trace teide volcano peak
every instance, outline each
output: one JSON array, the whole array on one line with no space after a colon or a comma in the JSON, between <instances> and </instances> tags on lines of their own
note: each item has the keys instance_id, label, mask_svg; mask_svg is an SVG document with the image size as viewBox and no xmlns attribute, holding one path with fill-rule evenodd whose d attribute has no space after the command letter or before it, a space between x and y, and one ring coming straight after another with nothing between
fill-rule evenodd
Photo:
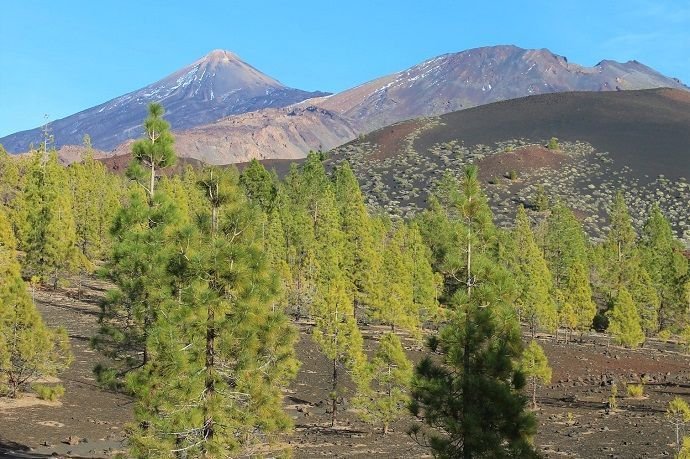
<instances>
[{"instance_id":1,"label":"teide volcano peak","mask_svg":"<svg viewBox=\"0 0 690 459\"><path fill-rule=\"evenodd\" d=\"M241 60L235 53L223 50L214 50L191 64L152 84L94 107L49 124L57 146L81 144L84 134L90 134L93 146L102 150L110 150L126 140L139 137L141 133L141 124L146 115L147 105L152 102L161 102L166 110L166 118L175 130L187 129L212 122L227 116L268 108L282 107L310 98L328 94L323 92L310 92L288 87ZM41 138L41 132L38 128L9 135L0 141L10 152L28 151L31 143L38 144Z\"/></svg>"}]
</instances>

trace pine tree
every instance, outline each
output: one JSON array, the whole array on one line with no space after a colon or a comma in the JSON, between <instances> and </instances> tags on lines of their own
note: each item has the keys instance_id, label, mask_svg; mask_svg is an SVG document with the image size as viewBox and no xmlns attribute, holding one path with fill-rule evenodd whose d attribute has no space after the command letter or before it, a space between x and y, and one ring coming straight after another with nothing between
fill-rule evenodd
<instances>
[{"instance_id":1,"label":"pine tree","mask_svg":"<svg viewBox=\"0 0 690 459\"><path fill-rule=\"evenodd\" d=\"M179 209L166 193L155 193L156 170L172 165L176 159L173 147L174 139L169 129L170 125L162 118L164 110L160 104L152 103L149 107L149 115L143 123L145 137L135 142L132 147L132 160L127 174L136 182L130 188L129 198L118 211L112 224L110 231L113 241L112 253L107 267L108 277L117 287L107 292L99 317L99 331L92 341L93 346L118 363L118 368L109 368L100 364L95 367L96 376L102 384L121 387L123 377L133 370L147 364L149 360L149 350L147 343L152 326L157 320L157 304L164 304L174 293L167 268L174 247L169 243L185 220ZM142 180L144 173L141 166L146 166L150 172L148 180Z\"/></svg>"},{"instance_id":2,"label":"pine tree","mask_svg":"<svg viewBox=\"0 0 690 459\"><path fill-rule=\"evenodd\" d=\"M336 198L340 208L342 227L345 238L344 261L344 267L352 292L355 308L355 317L359 320L370 310L380 305L381 287L377 280L381 274L382 254L374 249L375 243L373 236L372 221L367 211L362 194L355 176L347 161L334 170L333 179L333 185Z\"/></svg>"},{"instance_id":3,"label":"pine tree","mask_svg":"<svg viewBox=\"0 0 690 459\"><path fill-rule=\"evenodd\" d=\"M172 248L171 240L181 221L178 210L172 201L164 194L158 192L151 203L141 189L133 188L128 200L116 216L111 231L113 239L113 251L107 266L108 277L117 287L107 292L99 318L99 331L92 341L94 347L119 364L117 368L106 368L100 365L95 369L101 383L117 386L122 377L130 371L147 363L149 355L146 345L149 333L158 313L157 305L166 302L173 294L167 270Z\"/></svg>"},{"instance_id":4,"label":"pine tree","mask_svg":"<svg viewBox=\"0 0 690 459\"><path fill-rule=\"evenodd\" d=\"M675 397L668 405L666 413L666 417L674 428L676 439L676 446L678 454L680 455L685 442L681 442L683 436L685 431L685 426L690 420L690 408L686 402L680 397Z\"/></svg>"},{"instance_id":5,"label":"pine tree","mask_svg":"<svg viewBox=\"0 0 690 459\"><path fill-rule=\"evenodd\" d=\"M410 254L406 249L407 227L401 222L393 227L392 232L383 254L383 277L387 291L385 300L381 302L378 309L374 310L372 315L374 319L378 320L391 327L391 331L395 331L397 327L402 328L414 335L419 335L420 329L420 315L414 300L414 277L413 268L414 262Z\"/></svg>"},{"instance_id":6,"label":"pine tree","mask_svg":"<svg viewBox=\"0 0 690 459\"><path fill-rule=\"evenodd\" d=\"M535 210L539 212L544 212L549 210L550 205L548 197L543 186L544 185L539 184L537 189L537 193L534 206Z\"/></svg>"},{"instance_id":7,"label":"pine tree","mask_svg":"<svg viewBox=\"0 0 690 459\"><path fill-rule=\"evenodd\" d=\"M685 311L683 304L683 281L688 272L688 262L682 252L682 244L674 238L671 226L661 211L657 203L655 204L649 217L644 226L641 243L642 259L643 264L651 279L651 283L658 296L660 305L659 314L663 329L679 321L680 317Z\"/></svg>"},{"instance_id":8,"label":"pine tree","mask_svg":"<svg viewBox=\"0 0 690 459\"><path fill-rule=\"evenodd\" d=\"M285 180L284 193L286 202L279 209L287 240L288 261L293 279L289 295L289 303L294 305L294 312L298 319L307 314L314 299L316 278L318 271L317 251L315 239L315 222L318 215L319 201L328 183L323 165L318 157L310 153L301 171L293 164Z\"/></svg>"},{"instance_id":9,"label":"pine tree","mask_svg":"<svg viewBox=\"0 0 690 459\"><path fill-rule=\"evenodd\" d=\"M526 398L519 392L524 385L524 374L512 364L522 353L519 325L508 302L511 295L508 275L497 261L496 233L486 199L481 195L476 167L467 167L452 210L447 211L445 217L456 214L460 221L437 225L452 230L455 236L438 236L444 241L459 239L463 244L444 248L439 265L444 273L445 296L450 299L451 315L448 325L442 329L440 335L429 340L431 349L442 354L442 361L438 363L427 357L417 367L413 385L411 409L414 415L424 411L425 423L441 430L428 433L429 445L438 457L537 457L529 440L535 429L535 418L525 411ZM443 221L442 209L426 216L429 220ZM412 429L411 434L418 438L421 428Z\"/></svg>"},{"instance_id":10,"label":"pine tree","mask_svg":"<svg viewBox=\"0 0 690 459\"><path fill-rule=\"evenodd\" d=\"M72 207L76 228L77 244L83 259L90 263L99 260L103 260L108 254L111 248L110 243L109 227L119 207L122 193L120 178L108 173L103 163L95 160L93 154L87 143L87 151L82 157L82 161L71 165L68 170L69 174ZM98 199L93 198L98 195Z\"/></svg>"},{"instance_id":11,"label":"pine tree","mask_svg":"<svg viewBox=\"0 0 690 459\"><path fill-rule=\"evenodd\" d=\"M12 202L21 189L21 177L19 165L19 160L10 156L0 143L0 205L9 207Z\"/></svg>"},{"instance_id":12,"label":"pine tree","mask_svg":"<svg viewBox=\"0 0 690 459\"><path fill-rule=\"evenodd\" d=\"M150 103L148 109L149 114L144 123L144 138L136 141L132 146L133 161L127 174L139 181L148 193L150 202L154 199L155 191L156 170L174 165L176 158L173 146L174 138L171 132L169 123L163 119L164 111L163 106L158 103ZM148 183L141 181L146 172L143 168L148 169Z\"/></svg>"},{"instance_id":13,"label":"pine tree","mask_svg":"<svg viewBox=\"0 0 690 459\"><path fill-rule=\"evenodd\" d=\"M285 311L287 307L292 278L292 272L288 262L289 256L286 233L282 221L280 213L276 208L273 208L270 214L266 216L267 220L264 235L264 248L273 272L279 277L280 291L275 304L280 305L281 310Z\"/></svg>"},{"instance_id":14,"label":"pine tree","mask_svg":"<svg viewBox=\"0 0 690 459\"><path fill-rule=\"evenodd\" d=\"M629 288L635 272L635 268L639 260L639 256L636 245L636 234L622 193L618 192L609 212L610 230L606 240L601 248L599 271L603 282L601 288L609 300L613 299L621 287Z\"/></svg>"},{"instance_id":15,"label":"pine tree","mask_svg":"<svg viewBox=\"0 0 690 459\"><path fill-rule=\"evenodd\" d=\"M586 265L580 262L576 262L571 266L567 275L567 283L564 287L564 301L573 306L577 320L577 328L581 333L590 329L594 318L597 312L597 308L592 299L592 292L590 286Z\"/></svg>"},{"instance_id":16,"label":"pine tree","mask_svg":"<svg viewBox=\"0 0 690 459\"><path fill-rule=\"evenodd\" d=\"M430 258L431 256L430 251L424 243L418 224L415 222L411 222L408 232L407 250L412 259L413 267L413 300L415 305L413 309L417 312L421 321L439 321L438 289L438 278L433 271Z\"/></svg>"},{"instance_id":17,"label":"pine tree","mask_svg":"<svg viewBox=\"0 0 690 459\"><path fill-rule=\"evenodd\" d=\"M5 249L11 251L16 250L17 246L17 241L15 237L14 233L12 229L11 223L8 217L9 213L3 205L0 205L0 249Z\"/></svg>"},{"instance_id":18,"label":"pine tree","mask_svg":"<svg viewBox=\"0 0 690 459\"><path fill-rule=\"evenodd\" d=\"M576 262L588 267L587 241L582 227L575 217L571 210L566 207L562 201L558 200L554 204L546 221L546 229L543 244L544 257L552 275L554 287L563 290L569 281L568 273L572 272L572 267ZM586 283L589 285L589 278Z\"/></svg>"},{"instance_id":19,"label":"pine tree","mask_svg":"<svg viewBox=\"0 0 690 459\"><path fill-rule=\"evenodd\" d=\"M12 236L8 237L3 231L0 236L0 394L14 398L32 382L42 377L53 376L69 366L72 360L67 334L64 329L50 329L44 323L32 300L20 275L20 267L15 255L14 246L15 242ZM7 221L4 211L0 205L0 226Z\"/></svg>"},{"instance_id":20,"label":"pine tree","mask_svg":"<svg viewBox=\"0 0 690 459\"><path fill-rule=\"evenodd\" d=\"M609 325L608 330L618 343L628 347L636 347L643 343L645 338L640 322L640 318L632 298L626 289L622 287L615 300L612 310L608 312L609 320Z\"/></svg>"},{"instance_id":21,"label":"pine tree","mask_svg":"<svg viewBox=\"0 0 690 459\"><path fill-rule=\"evenodd\" d=\"M25 267L28 274L39 276L45 281L50 280L55 289L62 277L76 272L85 263L77 248L76 227L71 196L69 192L67 169L60 165L55 150L49 153L38 151L33 153L25 184L23 204L27 223L27 229L21 241L26 254Z\"/></svg>"},{"instance_id":22,"label":"pine tree","mask_svg":"<svg viewBox=\"0 0 690 459\"><path fill-rule=\"evenodd\" d=\"M518 288L518 295L516 302L519 318L526 320L534 337L538 328L543 328L549 331L555 331L558 324L558 314L555 303L551 297L553 287L549 270L540 250L535 241L528 218L523 206L519 206L513 231L510 240L511 253L510 258L511 271L515 274Z\"/></svg>"},{"instance_id":23,"label":"pine tree","mask_svg":"<svg viewBox=\"0 0 690 459\"><path fill-rule=\"evenodd\" d=\"M523 352L521 363L521 367L526 377L531 380L532 390L532 400L533 408L537 410L537 401L536 396L538 383L546 384L551 383L552 371L548 364L548 360L541 346L533 339Z\"/></svg>"},{"instance_id":24,"label":"pine tree","mask_svg":"<svg viewBox=\"0 0 690 459\"><path fill-rule=\"evenodd\" d=\"M356 374L362 372L366 359L363 350L363 340L354 316L354 304L347 290L347 279L343 269L343 252L345 245L345 239L342 233L340 220L333 191L328 186L321 200L315 226L315 232L319 257L319 268L316 280L316 292L311 311L315 321L313 336L315 341L332 364L331 419L331 426L335 426L337 419L337 409L339 394L339 368L344 366L349 372Z\"/></svg>"},{"instance_id":25,"label":"pine tree","mask_svg":"<svg viewBox=\"0 0 690 459\"><path fill-rule=\"evenodd\" d=\"M206 191L208 211L197 229L189 225L180 227L169 243L174 249L169 257L166 270L173 294L162 301L146 342L151 357L144 367L129 374L128 385L138 401L135 415L139 423L130 440L134 457L168 457L175 453L180 456L227 457L275 432L288 428L291 422L282 410L282 390L296 373L297 363L294 357L295 332L281 311L273 309L277 288L276 277L269 272L269 261L263 252L261 213L243 198L236 171L210 168L201 175L200 184Z\"/></svg>"},{"instance_id":26,"label":"pine tree","mask_svg":"<svg viewBox=\"0 0 690 459\"><path fill-rule=\"evenodd\" d=\"M361 392L355 400L355 405L361 409L361 415L364 420L371 423L381 425L383 434L388 433L390 424L401 417L409 402L409 391L413 374L413 367L406 355L399 337L392 333L387 333L381 339L377 350L372 359L366 366L363 377L358 383Z\"/></svg>"},{"instance_id":27,"label":"pine tree","mask_svg":"<svg viewBox=\"0 0 690 459\"><path fill-rule=\"evenodd\" d=\"M568 343L572 334L572 331L576 329L578 325L578 317L571 303L565 300L564 294L560 290L556 292L556 302L559 306L559 326L565 329L565 342Z\"/></svg>"},{"instance_id":28,"label":"pine tree","mask_svg":"<svg viewBox=\"0 0 690 459\"><path fill-rule=\"evenodd\" d=\"M611 228L605 242L598 248L597 265L597 270L600 276L599 289L612 305L619 290L624 287L631 296L639 314L644 318L643 325L647 334L654 334L658 329L658 319L659 297L654 287L653 282L643 263L643 257L637 245L637 237L622 194L618 192L610 211Z\"/></svg>"},{"instance_id":29,"label":"pine tree","mask_svg":"<svg viewBox=\"0 0 690 459\"><path fill-rule=\"evenodd\" d=\"M249 200L259 205L264 212L270 212L274 204L277 193L277 188L274 178L258 160L252 159L249 164L242 172L240 176L240 183L244 189Z\"/></svg>"}]
</instances>

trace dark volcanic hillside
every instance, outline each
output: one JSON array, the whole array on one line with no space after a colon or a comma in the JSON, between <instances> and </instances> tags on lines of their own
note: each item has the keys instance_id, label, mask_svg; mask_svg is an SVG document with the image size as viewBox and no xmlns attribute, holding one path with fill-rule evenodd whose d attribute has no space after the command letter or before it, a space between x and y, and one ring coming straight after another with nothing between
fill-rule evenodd
<instances>
[{"instance_id":1,"label":"dark volcanic hillside","mask_svg":"<svg viewBox=\"0 0 690 459\"><path fill-rule=\"evenodd\" d=\"M215 50L192 64L155 83L97 106L56 121L49 124L57 146L68 145L81 145L83 134L90 134L94 147L104 150L111 150L124 141L141 136L141 124L146 115L147 105L151 102L161 102L166 110L166 116L175 130L187 129L212 122L227 116L272 107L283 107L310 98L327 94L322 92L309 92L287 87L242 61L233 53L221 50ZM10 152L27 151L31 143L37 144L41 138L41 129L34 129L13 134L0 139L0 143Z\"/></svg>"},{"instance_id":2,"label":"dark volcanic hillside","mask_svg":"<svg viewBox=\"0 0 690 459\"><path fill-rule=\"evenodd\" d=\"M645 89L662 87L688 89L678 81L667 77L636 61L621 63L609 60L602 61L593 67L585 67L568 61L565 57L556 55L546 49L530 50L512 46L492 46L443 55L421 63L404 71L375 80L326 98L318 103L325 108L338 113L364 125L368 131L403 120L425 116L433 116L499 101L540 94L576 91L608 91Z\"/></svg>"},{"instance_id":3,"label":"dark volcanic hillside","mask_svg":"<svg viewBox=\"0 0 690 459\"><path fill-rule=\"evenodd\" d=\"M690 177L690 93L684 91L661 89L655 90L597 93L589 92L554 94L516 99L446 114L438 118L439 123L421 133L415 138L413 146L418 152L425 152L436 144L453 141L461 141L467 146L480 144L489 145L510 139L523 139L533 142L545 142L553 136L563 140L588 142L601 151L608 151L614 160L623 163L639 173L653 177L662 174L671 177ZM363 141L381 145L382 149L388 149L387 142L391 142L390 130L405 131L408 123L401 123L393 127L381 129L364 137Z\"/></svg>"},{"instance_id":4,"label":"dark volcanic hillside","mask_svg":"<svg viewBox=\"0 0 690 459\"><path fill-rule=\"evenodd\" d=\"M535 96L496 103L435 117L421 118L388 126L333 150L330 163L346 160L352 165L371 204L385 208L391 214L408 215L423 207L427 194L446 170L458 174L467 163L478 163L499 223L509 225L517 203L532 206L540 184L548 193L563 200L579 214L593 237L601 237L608 228L604 216L616 192L623 191L639 230L654 201L658 202L674 224L678 234L690 245L690 219L687 208L690 197L690 96L687 91L667 89L641 91L560 93ZM551 137L559 138L560 149L550 151L545 146ZM515 171L516 180L508 180L509 171Z\"/></svg>"}]
</instances>

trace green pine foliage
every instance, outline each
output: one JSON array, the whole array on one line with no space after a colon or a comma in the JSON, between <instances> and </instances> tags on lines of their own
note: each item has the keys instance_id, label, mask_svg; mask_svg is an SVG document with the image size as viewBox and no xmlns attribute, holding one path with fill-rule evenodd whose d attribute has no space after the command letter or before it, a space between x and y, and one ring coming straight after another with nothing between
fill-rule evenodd
<instances>
[{"instance_id":1,"label":"green pine foliage","mask_svg":"<svg viewBox=\"0 0 690 459\"><path fill-rule=\"evenodd\" d=\"M257 205L265 212L269 212L273 207L276 197L278 189L275 182L275 177L269 172L265 168L258 160L252 159L249 164L242 172L240 176L240 182L249 200Z\"/></svg>"},{"instance_id":2,"label":"green pine foliage","mask_svg":"<svg viewBox=\"0 0 690 459\"><path fill-rule=\"evenodd\" d=\"M339 379L339 371L343 367L355 376L363 371L366 360L363 350L363 339L354 317L354 302L348 292L348 282L343 267L343 252L345 245L345 238L341 228L340 216L337 208L334 192L327 186L319 204L319 211L316 215L315 233L319 257L319 268L316 280L316 291L312 309L312 315L315 321L313 336L314 340L332 364L331 393L331 426L335 426L337 420L338 402L342 390Z\"/></svg>"},{"instance_id":3,"label":"green pine foliage","mask_svg":"<svg viewBox=\"0 0 690 459\"><path fill-rule=\"evenodd\" d=\"M543 185L539 184L537 189L537 193L534 204L534 207L537 212L544 212L550 209L550 204L548 196L545 190Z\"/></svg>"},{"instance_id":4,"label":"green pine foliage","mask_svg":"<svg viewBox=\"0 0 690 459\"><path fill-rule=\"evenodd\" d=\"M391 331L401 328L418 337L420 330L420 315L414 300L414 261L406 247L407 237L407 226L403 223L399 223L393 227L383 254L383 277L386 281L386 298L381 302L380 306L373 314L374 319L378 320L391 327Z\"/></svg>"},{"instance_id":5,"label":"green pine foliage","mask_svg":"<svg viewBox=\"0 0 690 459\"><path fill-rule=\"evenodd\" d=\"M434 322L438 322L440 318L440 311L438 301L439 278L433 271L431 264L431 255L430 251L424 242L417 222L412 222L409 227L407 241L407 249L412 260L413 286L413 299L414 305L413 310L417 313L422 324L427 321Z\"/></svg>"},{"instance_id":6,"label":"green pine foliage","mask_svg":"<svg viewBox=\"0 0 690 459\"><path fill-rule=\"evenodd\" d=\"M84 260L91 264L96 261L103 260L108 256L111 249L111 241L109 232L110 226L120 206L120 202L123 193L121 181L118 177L108 173L103 163L94 159L92 150L88 149L81 161L74 164L68 169L72 204L77 240L77 246Z\"/></svg>"},{"instance_id":7,"label":"green pine foliage","mask_svg":"<svg viewBox=\"0 0 690 459\"><path fill-rule=\"evenodd\" d=\"M597 307L592 298L592 292L589 281L589 276L587 270L587 266L581 262L575 262L569 269L567 276L567 282L564 287L564 301L573 307L577 321L577 328L581 333L589 330L592 326L593 320L597 312Z\"/></svg>"},{"instance_id":8,"label":"green pine foliage","mask_svg":"<svg viewBox=\"0 0 690 459\"><path fill-rule=\"evenodd\" d=\"M557 290L555 295L558 308L559 322L559 326L565 330L565 342L568 343L571 337L573 330L577 329L578 323L578 316L572 304L568 301L566 301L565 296L561 290Z\"/></svg>"},{"instance_id":9,"label":"green pine foliage","mask_svg":"<svg viewBox=\"0 0 690 459\"><path fill-rule=\"evenodd\" d=\"M104 384L117 386L119 380L132 369L148 362L148 350L145 345L150 331L159 311L157 305L165 302L174 294L168 278L167 263L174 249L172 239L181 219L179 211L166 194L158 193L150 203L148 197L140 188L132 188L128 200L116 216L111 229L113 248L106 270L108 278L117 287L107 292L99 318L99 331L92 341L94 347L118 363L117 368L97 367L97 375Z\"/></svg>"},{"instance_id":10,"label":"green pine foliage","mask_svg":"<svg viewBox=\"0 0 690 459\"><path fill-rule=\"evenodd\" d=\"M662 328L667 328L673 324L679 324L686 308L683 293L684 280L688 272L688 261L682 252L683 246L673 235L671 225L661 211L657 203L655 204L642 232L641 243L641 248L643 264L651 279L651 285L658 295L659 303L659 320ZM647 317L644 322L648 322L652 319Z\"/></svg>"},{"instance_id":11,"label":"green pine foliage","mask_svg":"<svg viewBox=\"0 0 690 459\"><path fill-rule=\"evenodd\" d=\"M75 217L73 211L72 195L69 191L69 178L67 170L59 164L56 152L37 151L32 154L26 175L20 214L26 217L26 225L20 235L21 248L26 252L25 264L24 268L28 276L39 276L44 282L50 282L55 289L59 282L80 269L86 263L78 249Z\"/></svg>"},{"instance_id":12,"label":"green pine foliage","mask_svg":"<svg viewBox=\"0 0 690 459\"><path fill-rule=\"evenodd\" d=\"M644 342L645 338L641 323L641 320L630 293L622 286L614 302L613 308L608 312L609 322L608 332L612 335L616 342L625 346L635 348Z\"/></svg>"},{"instance_id":13,"label":"green pine foliage","mask_svg":"<svg viewBox=\"0 0 690 459\"><path fill-rule=\"evenodd\" d=\"M42 377L55 376L61 371L67 368L72 361L67 334L64 329L50 329L45 325L30 296L20 274L20 266L11 242L0 235L0 319L0 396L16 397L33 382ZM7 220L0 208L0 221Z\"/></svg>"},{"instance_id":14,"label":"green pine foliage","mask_svg":"<svg viewBox=\"0 0 690 459\"><path fill-rule=\"evenodd\" d=\"M558 200L554 204L546 221L544 240L540 239L546 261L553 278L554 287L564 291L569 281L569 273L573 272L572 268L574 264L579 263L585 267L589 267L588 252L588 243L583 229L573 213L562 201ZM587 282L589 288L589 278Z\"/></svg>"},{"instance_id":15,"label":"green pine foliage","mask_svg":"<svg viewBox=\"0 0 690 459\"><path fill-rule=\"evenodd\" d=\"M438 261L444 276L445 297L449 299L449 320L437 337L432 337L429 343L431 350L441 354L441 360L426 358L417 366L413 382L411 410L416 415L424 412L424 423L435 430L430 430L415 426L410 433L421 442L427 442L437 457L537 457L530 440L536 428L534 417L525 411L526 399L520 392L525 384L524 374L514 364L522 354L520 329L510 302L513 290L510 286L510 277L498 260L497 233L493 225L491 213L481 192L476 167L467 167L457 192L451 191L453 209L436 205L422 219L423 227L444 229L453 234L439 235L443 245L439 244L436 254L443 256ZM447 241L456 241L460 243L446 245Z\"/></svg>"},{"instance_id":16,"label":"green pine foliage","mask_svg":"<svg viewBox=\"0 0 690 459\"><path fill-rule=\"evenodd\" d=\"M514 274L518 290L518 295L515 302L519 319L527 321L533 337L539 328L551 332L555 331L558 325L558 313L556 305L551 296L553 288L551 274L540 250L535 241L529 220L524 207L519 206L515 222L515 226L510 238L509 262L511 270Z\"/></svg>"},{"instance_id":17,"label":"green pine foliage","mask_svg":"<svg viewBox=\"0 0 690 459\"><path fill-rule=\"evenodd\" d=\"M373 221L368 212L360 189L354 174L346 161L333 172L333 186L341 217L342 229L345 237L344 258L344 268L350 285L349 289L352 295L355 307L355 315L358 321L380 306L383 285L380 281L382 265L382 252L375 249L375 232L373 226Z\"/></svg>"},{"instance_id":18,"label":"green pine foliage","mask_svg":"<svg viewBox=\"0 0 690 459\"><path fill-rule=\"evenodd\" d=\"M409 393L413 372L413 367L406 355L400 339L395 333L387 333L381 339L376 352L371 360L367 364L362 377L357 383L360 387L360 392L353 403L359 408L361 417L367 422L380 426L383 434L388 433L390 424L400 418L407 409L409 402Z\"/></svg>"},{"instance_id":19,"label":"green pine foliage","mask_svg":"<svg viewBox=\"0 0 690 459\"><path fill-rule=\"evenodd\" d=\"M642 253L638 244L637 237L622 193L618 193L610 210L611 228L605 242L597 248L595 264L599 279L597 287L603 296L612 304L621 288L625 288L631 296L634 304L643 320L643 326L647 335L653 335L659 328L658 317L659 303L659 297L652 278L647 270Z\"/></svg>"},{"instance_id":20,"label":"green pine foliage","mask_svg":"<svg viewBox=\"0 0 690 459\"><path fill-rule=\"evenodd\" d=\"M150 201L154 199L157 170L174 165L176 161L176 155L174 149L174 138L171 132L169 123L163 118L164 112L163 106L158 103L150 103L148 109L149 114L144 123L144 138L137 140L132 146L132 154L133 160L128 171L128 175L139 182L148 193ZM148 173L148 180L144 179Z\"/></svg>"},{"instance_id":21,"label":"green pine foliage","mask_svg":"<svg viewBox=\"0 0 690 459\"><path fill-rule=\"evenodd\" d=\"M298 366L294 356L295 333L282 312L273 307L278 290L277 277L271 273L269 261L263 250L261 210L248 204L240 190L238 175L232 170L209 169L202 174L200 183L206 190L208 212L198 228L182 226L172 240L175 251L168 260L167 269L174 294L162 302L146 344L150 353L149 362L128 377L128 386L137 399L136 417L139 423L132 431L130 439L134 457L168 457L174 453L210 457L228 457L276 432L289 428L292 423L282 410L282 390L295 375Z\"/></svg>"},{"instance_id":22,"label":"green pine foliage","mask_svg":"<svg viewBox=\"0 0 690 459\"><path fill-rule=\"evenodd\" d=\"M548 364L548 360L541 346L533 339L523 352L521 360L521 368L527 378L529 378L532 386L532 404L534 409L537 409L537 387L539 383L545 385L551 383L552 374L552 370Z\"/></svg>"}]
</instances>

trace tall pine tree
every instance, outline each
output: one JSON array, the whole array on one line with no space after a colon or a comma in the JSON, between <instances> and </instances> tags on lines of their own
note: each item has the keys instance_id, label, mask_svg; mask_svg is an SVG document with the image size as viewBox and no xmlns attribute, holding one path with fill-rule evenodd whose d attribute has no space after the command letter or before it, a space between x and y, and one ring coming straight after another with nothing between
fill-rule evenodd
<instances>
[{"instance_id":1,"label":"tall pine tree","mask_svg":"<svg viewBox=\"0 0 690 459\"><path fill-rule=\"evenodd\" d=\"M14 236L1 229L9 227L5 212L0 205L0 396L16 397L32 382L42 377L56 376L58 372L68 367L72 360L67 334L64 329L51 329L46 326L34 304L20 275L20 266L16 257Z\"/></svg>"},{"instance_id":2,"label":"tall pine tree","mask_svg":"<svg viewBox=\"0 0 690 459\"><path fill-rule=\"evenodd\" d=\"M520 329L509 303L508 275L496 258L495 233L490 210L480 190L476 167L467 167L454 206L461 221L452 225L462 244L446 250L441 265L447 279L445 283L451 309L450 320L438 336L430 340L431 349L442 354L441 362L426 357L417 367L413 387L412 413L417 414L423 411L425 423L440 430L426 434L435 455L442 457L537 457L530 440L535 430L535 419L525 411L526 399L520 392L524 385L524 375L514 364L522 352ZM421 429L415 428L411 434L418 436Z\"/></svg>"}]
</instances>

